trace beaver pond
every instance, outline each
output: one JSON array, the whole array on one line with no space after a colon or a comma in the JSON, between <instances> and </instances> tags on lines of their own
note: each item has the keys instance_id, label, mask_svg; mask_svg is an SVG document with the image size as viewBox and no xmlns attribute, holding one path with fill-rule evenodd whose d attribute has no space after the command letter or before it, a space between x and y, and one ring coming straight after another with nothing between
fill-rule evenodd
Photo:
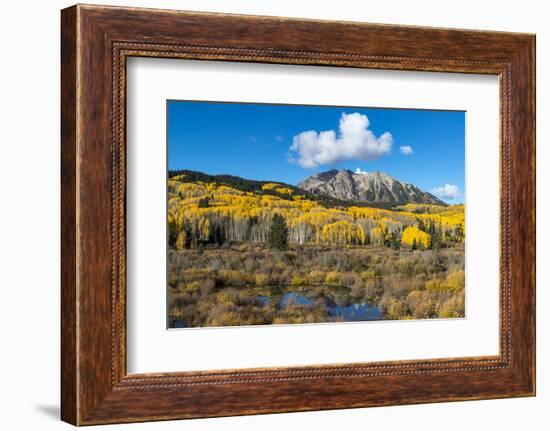
<instances>
[{"instance_id":1,"label":"beaver pond","mask_svg":"<svg viewBox=\"0 0 550 431\"><path fill-rule=\"evenodd\" d=\"M294 285L277 285L273 286L257 287L234 293L235 304L245 310L247 314L262 314L275 315L274 320L283 322L285 318L301 316L305 322L309 321L308 316L323 317L322 322L343 321L365 321L382 319L382 314L377 305L358 298L354 298L349 287L341 286L324 285L310 286L301 286L299 290ZM183 328L192 326L183 319L171 319L169 326L173 328Z\"/></svg>"}]
</instances>

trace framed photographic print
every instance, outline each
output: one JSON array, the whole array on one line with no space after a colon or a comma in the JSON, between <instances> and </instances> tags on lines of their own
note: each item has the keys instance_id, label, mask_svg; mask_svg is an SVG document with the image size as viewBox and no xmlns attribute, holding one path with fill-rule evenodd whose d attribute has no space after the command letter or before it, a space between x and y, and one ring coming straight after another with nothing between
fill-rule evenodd
<instances>
[{"instance_id":1,"label":"framed photographic print","mask_svg":"<svg viewBox=\"0 0 550 431\"><path fill-rule=\"evenodd\" d=\"M169 100L167 105L168 133L168 328L181 328L271 324L316 323L465 317L464 208L460 190L464 190L465 112L206 102ZM386 172L374 169L378 164L413 179L415 184L402 182ZM316 131L309 128L333 123L337 130ZM376 136L376 123L392 130ZM423 191L416 185L425 180L432 193ZM394 141L407 143L396 148Z\"/></svg>"},{"instance_id":2,"label":"framed photographic print","mask_svg":"<svg viewBox=\"0 0 550 431\"><path fill-rule=\"evenodd\" d=\"M534 35L80 5L62 10L62 420L80 425L526 396L535 395L535 98Z\"/></svg>"}]
</instances>

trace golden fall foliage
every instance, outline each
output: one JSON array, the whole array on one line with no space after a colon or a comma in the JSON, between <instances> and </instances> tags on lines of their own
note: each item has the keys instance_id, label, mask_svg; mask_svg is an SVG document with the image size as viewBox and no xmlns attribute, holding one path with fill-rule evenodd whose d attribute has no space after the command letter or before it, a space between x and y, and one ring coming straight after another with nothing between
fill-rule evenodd
<instances>
[{"instance_id":1,"label":"golden fall foliage","mask_svg":"<svg viewBox=\"0 0 550 431\"><path fill-rule=\"evenodd\" d=\"M263 244L267 241L271 221L275 212L283 217L288 228L289 243L305 244L310 243L340 245L385 245L395 235L407 246L412 246L415 239L418 247L428 248L431 236L424 231L429 227L438 231L442 241L464 242L464 205L442 206L409 204L390 209L353 206L346 208L327 208L318 202L306 199L302 196L293 194L293 190L279 183L265 183L262 189L276 194L246 192L223 184L196 182L186 182L182 175L168 179L168 226L176 248L195 247L200 240L221 243L228 241L244 241Z\"/></svg>"},{"instance_id":2,"label":"golden fall foliage","mask_svg":"<svg viewBox=\"0 0 550 431\"><path fill-rule=\"evenodd\" d=\"M262 190L274 190L280 187L282 187L282 184L276 183L267 183L262 186Z\"/></svg>"},{"instance_id":3,"label":"golden fall foliage","mask_svg":"<svg viewBox=\"0 0 550 431\"><path fill-rule=\"evenodd\" d=\"M425 249L429 247L431 236L427 233L422 231L415 226L408 226L403 232L401 242L410 246L416 245L420 248L424 248Z\"/></svg>"}]
</instances>

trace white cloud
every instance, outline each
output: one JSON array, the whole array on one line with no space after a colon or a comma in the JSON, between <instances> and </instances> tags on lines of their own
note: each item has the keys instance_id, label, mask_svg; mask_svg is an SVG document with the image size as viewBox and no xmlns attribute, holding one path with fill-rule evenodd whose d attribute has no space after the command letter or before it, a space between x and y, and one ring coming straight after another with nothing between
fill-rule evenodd
<instances>
[{"instance_id":1,"label":"white cloud","mask_svg":"<svg viewBox=\"0 0 550 431\"><path fill-rule=\"evenodd\" d=\"M413 149L411 146L407 145L405 146L401 146L400 149L401 154L406 155L412 155L413 153Z\"/></svg>"},{"instance_id":2,"label":"white cloud","mask_svg":"<svg viewBox=\"0 0 550 431\"><path fill-rule=\"evenodd\" d=\"M448 199L452 200L457 198L460 194L458 186L449 184L446 184L443 186L431 189L430 192L440 198L444 199Z\"/></svg>"},{"instance_id":3,"label":"white cloud","mask_svg":"<svg viewBox=\"0 0 550 431\"><path fill-rule=\"evenodd\" d=\"M376 137L368 128L369 124L368 116L357 113L347 114L343 113L340 119L338 133L332 130L318 132L313 130L301 132L293 138L293 143L289 149L293 153L289 160L296 163L305 168L314 168L324 164L330 164L342 161L355 159L365 161L374 160L390 152L392 145L392 135L388 132L383 133L380 137Z\"/></svg>"},{"instance_id":4,"label":"white cloud","mask_svg":"<svg viewBox=\"0 0 550 431\"><path fill-rule=\"evenodd\" d=\"M369 173L366 171L360 170L362 169L358 167L358 169L357 167L354 173L357 174L363 175Z\"/></svg>"}]
</instances>

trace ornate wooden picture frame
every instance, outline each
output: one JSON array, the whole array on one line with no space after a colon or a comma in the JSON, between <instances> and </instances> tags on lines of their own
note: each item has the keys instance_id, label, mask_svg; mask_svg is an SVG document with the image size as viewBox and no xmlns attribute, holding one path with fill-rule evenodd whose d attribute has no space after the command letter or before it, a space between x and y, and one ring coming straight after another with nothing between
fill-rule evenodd
<instances>
[{"instance_id":1,"label":"ornate wooden picture frame","mask_svg":"<svg viewBox=\"0 0 550 431\"><path fill-rule=\"evenodd\" d=\"M526 396L535 395L535 39L534 35L340 22L78 5L62 11L61 45L62 53L62 153L62 325L61 414L63 421L80 425L376 406ZM143 374L126 374L126 234L125 230L126 166L126 60L131 56L302 65L323 65L376 69L496 74L500 79L501 216L500 221L500 355L494 356L237 370Z\"/></svg>"}]
</instances>

